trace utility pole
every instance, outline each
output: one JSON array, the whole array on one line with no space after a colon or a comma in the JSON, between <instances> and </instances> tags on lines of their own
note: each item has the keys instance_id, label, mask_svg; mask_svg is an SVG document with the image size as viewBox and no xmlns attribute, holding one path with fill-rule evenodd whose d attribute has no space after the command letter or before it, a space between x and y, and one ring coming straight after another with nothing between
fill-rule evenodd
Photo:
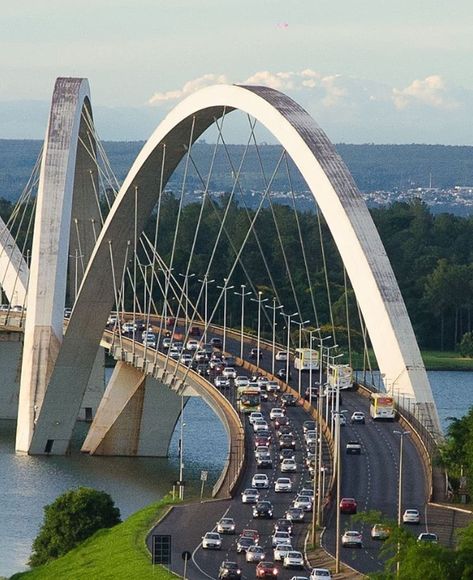
<instances>
[{"instance_id":1,"label":"utility pole","mask_svg":"<svg viewBox=\"0 0 473 580\"><path fill-rule=\"evenodd\" d=\"M252 292L245 292L246 285L242 283L241 288L241 292L234 292L234 294L241 297L241 330L240 353L240 358L243 359L244 349L244 322L245 300L245 296L248 296L252 294Z\"/></svg>"},{"instance_id":2,"label":"utility pole","mask_svg":"<svg viewBox=\"0 0 473 580\"><path fill-rule=\"evenodd\" d=\"M226 351L226 328L227 306L227 291L233 289L235 286L227 286L228 279L224 277L224 286L216 286L223 291L223 335L222 352L225 353Z\"/></svg>"},{"instance_id":3,"label":"utility pole","mask_svg":"<svg viewBox=\"0 0 473 580\"><path fill-rule=\"evenodd\" d=\"M265 307L272 310L272 367L272 375L276 374L275 373L275 340L276 314L276 310L283 308L283 305L276 306L276 297L273 297L273 306L265 305Z\"/></svg>"}]
</instances>

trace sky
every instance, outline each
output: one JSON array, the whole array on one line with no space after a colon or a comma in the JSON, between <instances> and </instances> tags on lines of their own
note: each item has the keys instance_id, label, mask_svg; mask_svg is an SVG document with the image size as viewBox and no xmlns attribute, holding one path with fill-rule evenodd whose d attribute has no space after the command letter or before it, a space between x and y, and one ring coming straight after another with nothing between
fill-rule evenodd
<instances>
[{"instance_id":1,"label":"sky","mask_svg":"<svg viewBox=\"0 0 473 580\"><path fill-rule=\"evenodd\" d=\"M96 126L102 139L123 140L146 139L176 102L200 88L215 83L265 84L288 94L310 112L334 142L473 144L473 10L470 0L454 0L450 3L433 0L143 0L25 0L19 2L1 1L0 29L0 138L43 138L54 81L59 76L79 76L89 78ZM236 131L232 141L241 143L245 138Z\"/></svg>"}]
</instances>

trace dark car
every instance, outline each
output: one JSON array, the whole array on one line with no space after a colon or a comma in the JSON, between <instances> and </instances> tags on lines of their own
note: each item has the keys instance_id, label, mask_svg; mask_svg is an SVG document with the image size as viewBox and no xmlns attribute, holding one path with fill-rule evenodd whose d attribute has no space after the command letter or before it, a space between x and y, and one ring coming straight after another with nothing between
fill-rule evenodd
<instances>
[{"instance_id":1,"label":"dark car","mask_svg":"<svg viewBox=\"0 0 473 580\"><path fill-rule=\"evenodd\" d=\"M276 376L285 381L286 379L286 368L281 368L276 372ZM289 373L288 380L291 380L292 376L290 370Z\"/></svg>"},{"instance_id":2,"label":"dark car","mask_svg":"<svg viewBox=\"0 0 473 580\"><path fill-rule=\"evenodd\" d=\"M279 449L294 449L296 445L296 443L294 437L290 435L282 435L279 439Z\"/></svg>"},{"instance_id":3,"label":"dark car","mask_svg":"<svg viewBox=\"0 0 473 580\"><path fill-rule=\"evenodd\" d=\"M256 348L252 348L249 353L249 358L252 359L256 359L258 355L258 349ZM263 355L263 353L261 349L259 349L259 359L262 359Z\"/></svg>"},{"instance_id":4,"label":"dark car","mask_svg":"<svg viewBox=\"0 0 473 580\"><path fill-rule=\"evenodd\" d=\"M248 537L240 537L237 543L236 548L238 553L246 552L249 547L252 546L256 545L256 542L254 538Z\"/></svg>"},{"instance_id":5,"label":"dark car","mask_svg":"<svg viewBox=\"0 0 473 580\"><path fill-rule=\"evenodd\" d=\"M210 340L210 343L213 348L222 349L223 345L221 338L215 337Z\"/></svg>"},{"instance_id":6,"label":"dark car","mask_svg":"<svg viewBox=\"0 0 473 580\"><path fill-rule=\"evenodd\" d=\"M296 406L297 402L297 400L295 396L291 394L286 393L281 396L281 403L283 407Z\"/></svg>"},{"instance_id":7,"label":"dark car","mask_svg":"<svg viewBox=\"0 0 473 580\"><path fill-rule=\"evenodd\" d=\"M292 533L292 529L293 525L291 521L289 519L285 518L279 518L274 525L274 532L281 531Z\"/></svg>"},{"instance_id":8,"label":"dark car","mask_svg":"<svg viewBox=\"0 0 473 580\"><path fill-rule=\"evenodd\" d=\"M304 433L307 431L312 431L317 429L315 421L309 420L303 422L303 429Z\"/></svg>"},{"instance_id":9,"label":"dark car","mask_svg":"<svg viewBox=\"0 0 473 580\"><path fill-rule=\"evenodd\" d=\"M220 566L218 578L219 580L226 579L241 579L241 570L239 566L236 562L227 561L223 561Z\"/></svg>"},{"instance_id":10,"label":"dark car","mask_svg":"<svg viewBox=\"0 0 473 580\"><path fill-rule=\"evenodd\" d=\"M273 516L273 504L269 501L259 501L254 505L253 510L253 518L266 518L271 519Z\"/></svg>"},{"instance_id":11,"label":"dark car","mask_svg":"<svg viewBox=\"0 0 473 580\"><path fill-rule=\"evenodd\" d=\"M207 373L208 368L209 368L207 364L204 364L200 363L202 364L197 364L196 369L195 369L198 374L202 376L205 376Z\"/></svg>"},{"instance_id":12,"label":"dark car","mask_svg":"<svg viewBox=\"0 0 473 580\"><path fill-rule=\"evenodd\" d=\"M256 567L256 578L278 578L278 569L273 562L264 561L259 563Z\"/></svg>"},{"instance_id":13,"label":"dark car","mask_svg":"<svg viewBox=\"0 0 473 580\"><path fill-rule=\"evenodd\" d=\"M278 431L278 436L280 437L284 435L289 435L293 436L294 435L293 428L289 425L286 424L286 425L280 427Z\"/></svg>"},{"instance_id":14,"label":"dark car","mask_svg":"<svg viewBox=\"0 0 473 580\"><path fill-rule=\"evenodd\" d=\"M282 417L277 417L274 421L274 425L275 429L279 429L283 426L287 426L289 424L289 420L288 417L284 416Z\"/></svg>"},{"instance_id":15,"label":"dark car","mask_svg":"<svg viewBox=\"0 0 473 580\"><path fill-rule=\"evenodd\" d=\"M189 329L189 335L192 336L198 336L198 338L201 334L201 331L199 327L197 326L191 326Z\"/></svg>"},{"instance_id":16,"label":"dark car","mask_svg":"<svg viewBox=\"0 0 473 580\"><path fill-rule=\"evenodd\" d=\"M293 448L282 448L279 454L279 458L281 462L285 459L294 459L295 461L295 452Z\"/></svg>"}]
</instances>

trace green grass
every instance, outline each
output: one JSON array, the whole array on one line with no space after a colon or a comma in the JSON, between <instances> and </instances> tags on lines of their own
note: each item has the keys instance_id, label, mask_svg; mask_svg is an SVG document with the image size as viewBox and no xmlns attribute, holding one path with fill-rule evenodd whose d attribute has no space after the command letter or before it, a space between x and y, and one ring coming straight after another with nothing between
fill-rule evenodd
<instances>
[{"instance_id":1,"label":"green grass","mask_svg":"<svg viewBox=\"0 0 473 580\"><path fill-rule=\"evenodd\" d=\"M153 570L149 553L145 545L145 540L147 533L154 523L159 520L172 502L168 497L161 501L150 505L134 514L122 523L110 529L101 530L76 548L61 558L27 572L19 573L12 576L11 580L23 579L28 580L49 580L53 579L70 580L101 580L105 579L124 580L138 579L143 580L167 580L177 577L165 569L158 566Z\"/></svg>"}]
</instances>

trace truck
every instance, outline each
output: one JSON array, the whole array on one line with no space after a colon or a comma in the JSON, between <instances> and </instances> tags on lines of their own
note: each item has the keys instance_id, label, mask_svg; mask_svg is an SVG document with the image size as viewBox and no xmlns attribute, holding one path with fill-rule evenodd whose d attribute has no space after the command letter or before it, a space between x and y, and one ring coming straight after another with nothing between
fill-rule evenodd
<instances>
[{"instance_id":1,"label":"truck","mask_svg":"<svg viewBox=\"0 0 473 580\"><path fill-rule=\"evenodd\" d=\"M334 388L338 386L342 390L350 389L353 385L353 373L352 368L348 365L331 365L328 369L328 384Z\"/></svg>"}]
</instances>

